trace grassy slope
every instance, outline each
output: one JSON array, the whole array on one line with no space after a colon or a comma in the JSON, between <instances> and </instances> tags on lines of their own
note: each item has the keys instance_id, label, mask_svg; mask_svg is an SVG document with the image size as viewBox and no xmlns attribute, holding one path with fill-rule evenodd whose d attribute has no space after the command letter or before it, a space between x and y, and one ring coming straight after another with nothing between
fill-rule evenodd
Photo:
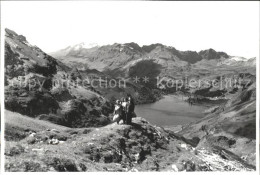
<instances>
[{"instance_id":1,"label":"grassy slope","mask_svg":"<svg viewBox=\"0 0 260 175\"><path fill-rule=\"evenodd\" d=\"M5 124L8 126L17 127L23 129L31 130L32 131L36 131L36 132L48 129L56 129L64 131L70 129L67 127L63 126L54 124L49 122L43 121L25 116L18 113L5 110Z\"/></svg>"}]
</instances>

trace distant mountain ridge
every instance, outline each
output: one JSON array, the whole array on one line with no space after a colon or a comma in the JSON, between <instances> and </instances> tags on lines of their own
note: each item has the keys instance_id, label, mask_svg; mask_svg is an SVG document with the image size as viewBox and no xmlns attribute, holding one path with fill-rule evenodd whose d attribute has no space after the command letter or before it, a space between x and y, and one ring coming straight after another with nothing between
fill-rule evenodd
<instances>
[{"instance_id":1,"label":"distant mountain ridge","mask_svg":"<svg viewBox=\"0 0 260 175\"><path fill-rule=\"evenodd\" d=\"M110 45L99 46L95 45L91 48L87 48L81 44L75 45L49 54L69 67L76 67L84 70L89 69L94 69L109 75L119 77L128 77L132 75L130 71L134 72L133 67L143 64L143 67L150 72L154 70L150 70L149 64L152 63L157 65L159 71L158 76L169 76L173 77L192 76L198 77L206 75L210 75L212 70L223 70L218 73L236 72L236 70L246 71L251 68L254 75L254 68L256 63L255 58L248 59L241 57L237 57L231 56L224 52L218 52L211 48L197 52L195 51L180 51L173 47L164 45L159 43L141 46L136 43L132 42L130 43L121 44L117 43ZM146 76L137 69L138 74L133 74L136 76Z\"/></svg>"},{"instance_id":2,"label":"distant mountain ridge","mask_svg":"<svg viewBox=\"0 0 260 175\"><path fill-rule=\"evenodd\" d=\"M140 57L144 57L152 53L153 51L158 50L163 50L161 51L167 52L172 55L172 57L176 56L177 57L181 60L186 61L190 63L195 63L203 59L211 60L212 59L228 58L230 57L227 53L223 52L218 52L213 49L209 49L200 51L201 52L191 51L180 51L178 50L173 47L164 45L159 43L148 45L139 46L137 43L132 42L130 43L121 44L117 43L110 45L99 46L97 45L89 45L94 47L84 47L86 44L83 43L77 44L73 46L69 46L66 48L49 54L53 56L59 58L63 56L64 57L86 57L92 58L94 57L98 58L100 52L108 51L109 52L114 52L119 51L122 55L122 52L125 52L126 54L134 56L139 55Z\"/></svg>"}]
</instances>

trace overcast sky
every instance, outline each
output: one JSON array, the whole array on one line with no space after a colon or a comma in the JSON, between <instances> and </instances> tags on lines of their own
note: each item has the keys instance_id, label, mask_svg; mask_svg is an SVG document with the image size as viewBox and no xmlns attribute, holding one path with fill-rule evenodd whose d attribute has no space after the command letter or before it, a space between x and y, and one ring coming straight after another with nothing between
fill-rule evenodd
<instances>
[{"instance_id":1,"label":"overcast sky","mask_svg":"<svg viewBox=\"0 0 260 175\"><path fill-rule=\"evenodd\" d=\"M220 51L224 51L233 56L256 57L259 53L259 2L139 2L110 2L58 1L27 2L23 1L19 2L2 2L2 25L20 34L24 35L30 43L36 45L46 52L52 52L81 42L92 43L96 43L100 45L118 43L135 42L141 45L145 45L155 43L160 43L174 47L180 50L193 50L198 51L210 48Z\"/></svg>"}]
</instances>

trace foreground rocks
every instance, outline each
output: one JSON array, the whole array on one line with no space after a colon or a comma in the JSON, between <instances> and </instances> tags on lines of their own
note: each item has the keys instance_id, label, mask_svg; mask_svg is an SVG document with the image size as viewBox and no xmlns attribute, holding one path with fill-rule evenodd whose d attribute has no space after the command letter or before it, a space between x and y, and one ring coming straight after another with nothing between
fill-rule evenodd
<instances>
[{"instance_id":1,"label":"foreground rocks","mask_svg":"<svg viewBox=\"0 0 260 175\"><path fill-rule=\"evenodd\" d=\"M198 146L194 140L186 140L177 134L152 125L144 119L138 117L133 119L133 125L126 125L110 124L106 126L98 128L81 129L65 131L61 131L54 129L49 129L34 133L28 133L27 137L15 143L10 141L6 143L6 163L5 165L6 171L135 171L228 171L255 170L254 166L248 164L243 161L238 159L228 152L220 149L215 149L215 151L209 150L206 147ZM58 141L58 143L49 143L53 139ZM33 142L30 139L35 138Z\"/></svg>"}]
</instances>

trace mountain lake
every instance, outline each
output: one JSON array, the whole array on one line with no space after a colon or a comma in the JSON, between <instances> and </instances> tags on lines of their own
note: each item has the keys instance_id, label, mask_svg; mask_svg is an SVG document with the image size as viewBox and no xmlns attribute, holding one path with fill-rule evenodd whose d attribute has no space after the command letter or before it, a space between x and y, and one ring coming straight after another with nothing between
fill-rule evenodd
<instances>
[{"instance_id":1,"label":"mountain lake","mask_svg":"<svg viewBox=\"0 0 260 175\"><path fill-rule=\"evenodd\" d=\"M182 99L182 97L174 95L169 95L165 96L160 100L154 103L148 104L136 105L135 109L136 115L142 117L148 120L149 122L158 126L165 126L182 125L190 123L202 118L206 115L203 113L208 107L196 105L191 105L187 102Z\"/></svg>"}]
</instances>

